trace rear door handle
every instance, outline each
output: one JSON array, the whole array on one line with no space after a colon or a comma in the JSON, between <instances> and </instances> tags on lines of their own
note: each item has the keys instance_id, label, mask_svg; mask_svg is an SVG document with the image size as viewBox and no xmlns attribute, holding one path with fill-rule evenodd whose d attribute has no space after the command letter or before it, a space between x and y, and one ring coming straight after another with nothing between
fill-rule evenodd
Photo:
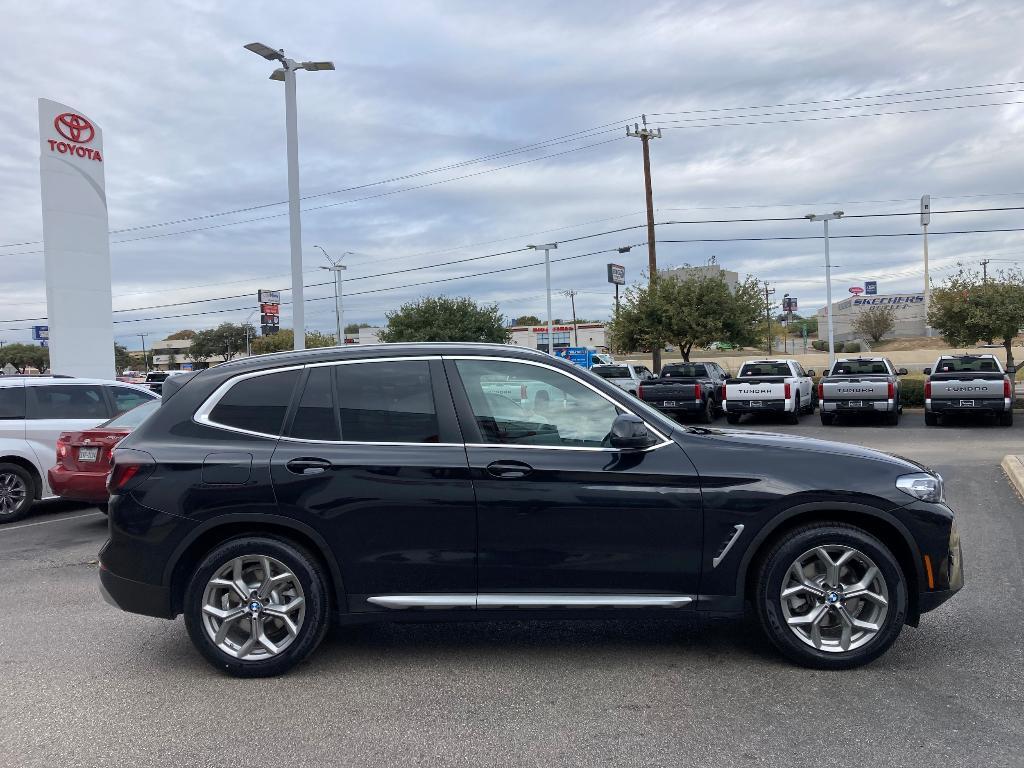
<instances>
[{"instance_id":1,"label":"rear door handle","mask_svg":"<svg viewBox=\"0 0 1024 768\"><path fill-rule=\"evenodd\" d=\"M510 461L496 461L486 466L486 470L491 476L502 479L513 479L525 477L533 472L533 468L529 465L523 462L508 460Z\"/></svg>"},{"instance_id":2,"label":"rear door handle","mask_svg":"<svg viewBox=\"0 0 1024 768\"><path fill-rule=\"evenodd\" d=\"M332 467L331 462L324 459L304 457L290 460L286 465L287 469L294 474L303 475L310 475L321 474Z\"/></svg>"}]
</instances>

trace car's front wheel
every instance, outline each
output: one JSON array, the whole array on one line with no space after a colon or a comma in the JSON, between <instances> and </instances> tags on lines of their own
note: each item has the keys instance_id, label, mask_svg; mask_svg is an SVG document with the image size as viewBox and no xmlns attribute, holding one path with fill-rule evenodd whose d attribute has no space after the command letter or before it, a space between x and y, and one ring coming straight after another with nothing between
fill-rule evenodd
<instances>
[{"instance_id":1,"label":"car's front wheel","mask_svg":"<svg viewBox=\"0 0 1024 768\"><path fill-rule=\"evenodd\" d=\"M885 652L896 640L906 619L908 600L906 580L898 561L883 543L863 529L836 522L824 522L799 528L778 541L762 560L758 575L755 598L758 617L764 631L779 650L793 661L806 666L828 669L847 669L867 664Z\"/></svg>"},{"instance_id":2,"label":"car's front wheel","mask_svg":"<svg viewBox=\"0 0 1024 768\"><path fill-rule=\"evenodd\" d=\"M282 539L252 536L230 540L211 551L195 570L186 592L184 607L185 623L192 641L208 661L216 667L238 677L262 677L282 674L306 658L320 644L328 625L328 602L325 579L315 558L302 547Z\"/></svg>"}]
</instances>

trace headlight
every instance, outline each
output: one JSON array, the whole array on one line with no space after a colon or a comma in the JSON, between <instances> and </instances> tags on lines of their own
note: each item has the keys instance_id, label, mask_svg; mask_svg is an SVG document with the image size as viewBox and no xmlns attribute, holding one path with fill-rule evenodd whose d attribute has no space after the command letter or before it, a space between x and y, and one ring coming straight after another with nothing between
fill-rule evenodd
<instances>
[{"instance_id":1,"label":"headlight","mask_svg":"<svg viewBox=\"0 0 1024 768\"><path fill-rule=\"evenodd\" d=\"M941 476L924 473L915 473L898 477L896 481L897 488L903 492L918 499L928 502L942 502L944 498L943 482Z\"/></svg>"}]
</instances>

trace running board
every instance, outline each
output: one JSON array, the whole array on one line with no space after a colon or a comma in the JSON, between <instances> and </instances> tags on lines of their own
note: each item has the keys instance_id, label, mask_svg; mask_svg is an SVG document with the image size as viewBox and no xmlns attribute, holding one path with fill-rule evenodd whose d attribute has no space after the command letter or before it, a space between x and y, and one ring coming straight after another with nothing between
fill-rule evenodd
<instances>
[{"instance_id":1,"label":"running board","mask_svg":"<svg viewBox=\"0 0 1024 768\"><path fill-rule=\"evenodd\" d=\"M680 608L693 602L693 597L685 595L654 595L628 594L624 595L513 593L493 593L489 594L432 594L375 596L367 599L369 603L390 609L406 609L415 608L438 609L471 608L481 609L504 608L615 608L619 607Z\"/></svg>"}]
</instances>

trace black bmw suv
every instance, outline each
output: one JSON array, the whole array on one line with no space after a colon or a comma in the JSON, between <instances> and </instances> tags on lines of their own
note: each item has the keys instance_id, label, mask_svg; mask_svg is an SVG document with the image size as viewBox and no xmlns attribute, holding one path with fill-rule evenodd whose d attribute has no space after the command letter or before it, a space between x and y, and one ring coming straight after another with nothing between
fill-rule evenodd
<instances>
[{"instance_id":1,"label":"black bmw suv","mask_svg":"<svg viewBox=\"0 0 1024 768\"><path fill-rule=\"evenodd\" d=\"M107 599L124 610L171 619L182 613L194 645L216 666L240 677L280 674L313 652L331 622L599 617L710 616L739 613L750 602L768 638L789 658L809 666L844 669L870 662L892 645L902 628L953 595L963 584L959 538L940 477L914 462L855 446L788 436L681 426L585 370L539 352L497 345L417 344L321 349L248 358L168 381L161 408L118 446L110 479L109 539L100 553L102 590Z\"/></svg>"}]
</instances>

